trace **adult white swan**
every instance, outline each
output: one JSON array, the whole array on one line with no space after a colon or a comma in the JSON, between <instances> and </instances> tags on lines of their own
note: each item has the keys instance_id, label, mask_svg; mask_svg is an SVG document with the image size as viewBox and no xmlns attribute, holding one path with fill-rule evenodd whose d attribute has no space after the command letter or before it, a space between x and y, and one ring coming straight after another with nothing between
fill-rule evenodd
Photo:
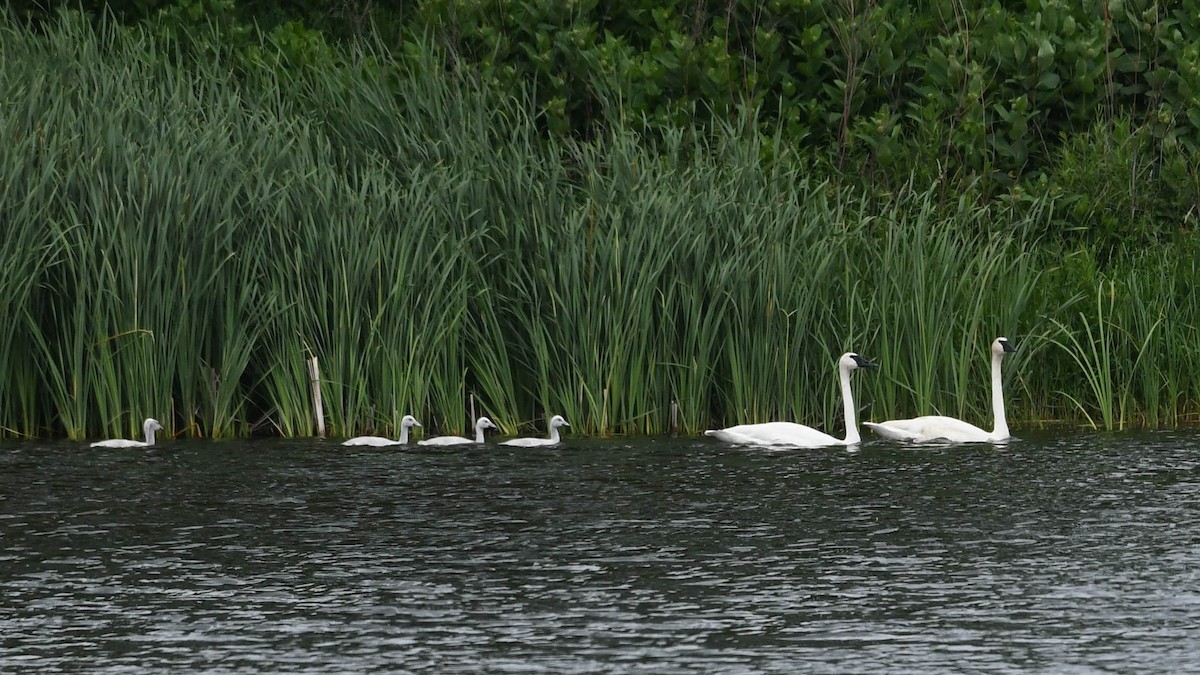
<instances>
[{"instance_id":1,"label":"adult white swan","mask_svg":"<svg viewBox=\"0 0 1200 675\"><path fill-rule=\"evenodd\" d=\"M856 369L874 367L878 365L855 353L849 352L840 357L838 364L846 427L846 439L839 439L805 425L785 422L740 425L719 430L707 430L705 434L726 442L741 445L780 446L803 448L858 444L861 439L856 423L855 410L850 381L851 372Z\"/></svg>"},{"instance_id":2,"label":"adult white swan","mask_svg":"<svg viewBox=\"0 0 1200 675\"><path fill-rule=\"evenodd\" d=\"M990 432L955 418L943 416L923 416L910 419L891 420L880 423L868 422L864 424L884 439L914 442L946 442L959 443L982 442L1003 442L1011 437L1006 421L1001 378L1001 363L1005 354L1015 352L1016 348L1004 337L997 337L991 345L991 381L994 430Z\"/></svg>"},{"instance_id":3,"label":"adult white swan","mask_svg":"<svg viewBox=\"0 0 1200 675\"><path fill-rule=\"evenodd\" d=\"M531 447L556 445L561 441L559 429L564 426L568 427L571 425L560 415L554 415L549 422L549 438L517 438L502 442L501 445L521 447Z\"/></svg>"},{"instance_id":4,"label":"adult white swan","mask_svg":"<svg viewBox=\"0 0 1200 675\"><path fill-rule=\"evenodd\" d=\"M143 426L145 441L141 441L125 439L112 439L95 442L90 444L90 447L117 448L146 447L155 445L155 431L163 429L162 425L156 420L152 418L148 418L143 421Z\"/></svg>"},{"instance_id":5,"label":"adult white swan","mask_svg":"<svg viewBox=\"0 0 1200 675\"><path fill-rule=\"evenodd\" d=\"M406 445L409 440L409 433L411 428L423 426L411 415L405 415L401 421L401 428L399 440L394 440L378 436L362 436L351 438L343 442L342 445L347 446L369 446L378 447L398 445Z\"/></svg>"},{"instance_id":6,"label":"adult white swan","mask_svg":"<svg viewBox=\"0 0 1200 675\"><path fill-rule=\"evenodd\" d=\"M499 428L487 417L480 417L475 424L475 430L476 434L474 439L458 436L443 436L435 437L418 441L418 445L425 446L448 446L474 443L479 444L484 443L484 433L486 429L495 429Z\"/></svg>"}]
</instances>

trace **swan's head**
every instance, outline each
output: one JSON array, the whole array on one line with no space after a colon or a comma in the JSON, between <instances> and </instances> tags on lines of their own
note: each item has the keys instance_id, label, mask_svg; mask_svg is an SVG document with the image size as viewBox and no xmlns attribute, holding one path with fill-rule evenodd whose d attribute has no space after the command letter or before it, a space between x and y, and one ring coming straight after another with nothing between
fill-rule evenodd
<instances>
[{"instance_id":1,"label":"swan's head","mask_svg":"<svg viewBox=\"0 0 1200 675\"><path fill-rule=\"evenodd\" d=\"M555 415L550 419L549 424L550 428L570 427L570 424L560 415Z\"/></svg>"},{"instance_id":2,"label":"swan's head","mask_svg":"<svg viewBox=\"0 0 1200 675\"><path fill-rule=\"evenodd\" d=\"M147 418L144 422L143 426L145 430L162 430L163 428L160 422L155 419L151 418Z\"/></svg>"},{"instance_id":3,"label":"swan's head","mask_svg":"<svg viewBox=\"0 0 1200 675\"><path fill-rule=\"evenodd\" d=\"M991 350L993 354L1002 356L1007 353L1011 353L1017 351L1015 347L1004 337L998 337L993 342L991 346Z\"/></svg>"},{"instance_id":4,"label":"swan's head","mask_svg":"<svg viewBox=\"0 0 1200 675\"><path fill-rule=\"evenodd\" d=\"M401 427L405 428L422 427L421 423L412 415L405 415L402 419L401 423Z\"/></svg>"},{"instance_id":5,"label":"swan's head","mask_svg":"<svg viewBox=\"0 0 1200 675\"><path fill-rule=\"evenodd\" d=\"M846 352L839 360L839 367L843 369L852 370L859 368L872 368L877 367L877 364L853 352Z\"/></svg>"},{"instance_id":6,"label":"swan's head","mask_svg":"<svg viewBox=\"0 0 1200 675\"><path fill-rule=\"evenodd\" d=\"M485 417L480 417L475 425L477 430L490 429L499 429L489 418Z\"/></svg>"}]
</instances>

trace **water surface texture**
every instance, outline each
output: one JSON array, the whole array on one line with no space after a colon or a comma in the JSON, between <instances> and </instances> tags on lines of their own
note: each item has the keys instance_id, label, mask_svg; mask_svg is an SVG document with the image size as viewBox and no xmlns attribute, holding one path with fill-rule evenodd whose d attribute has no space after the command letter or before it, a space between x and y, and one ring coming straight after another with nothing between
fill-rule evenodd
<instances>
[{"instance_id":1,"label":"water surface texture","mask_svg":"<svg viewBox=\"0 0 1200 675\"><path fill-rule=\"evenodd\" d=\"M921 449L871 442L860 448L777 452L733 449L709 439L569 439L558 449L417 450L342 448L332 441L166 442L151 450L91 450L74 443L0 445L0 672L632 672L665 673L723 672L1179 672L1200 670L1200 435L1195 432L1026 434L1009 445Z\"/></svg>"}]
</instances>

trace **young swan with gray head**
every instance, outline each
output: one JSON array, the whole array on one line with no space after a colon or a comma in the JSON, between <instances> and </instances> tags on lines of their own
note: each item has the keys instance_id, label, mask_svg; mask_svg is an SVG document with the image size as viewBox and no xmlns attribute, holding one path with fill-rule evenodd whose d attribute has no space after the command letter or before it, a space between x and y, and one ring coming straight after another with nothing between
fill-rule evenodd
<instances>
[{"instance_id":1,"label":"young swan with gray head","mask_svg":"<svg viewBox=\"0 0 1200 675\"><path fill-rule=\"evenodd\" d=\"M341 444L344 446L365 446L380 447L398 445L406 445L409 440L410 429L414 427L421 427L422 425L411 415L405 415L401 421L401 430L399 440L394 440L378 436L361 436L348 439Z\"/></svg>"},{"instance_id":2,"label":"young swan with gray head","mask_svg":"<svg viewBox=\"0 0 1200 675\"><path fill-rule=\"evenodd\" d=\"M479 417L475 426L476 435L474 439L458 436L440 436L422 440L417 443L421 446L449 446L469 444L481 444L485 442L484 433L486 429L496 429L498 428L488 417Z\"/></svg>"},{"instance_id":3,"label":"young swan with gray head","mask_svg":"<svg viewBox=\"0 0 1200 675\"><path fill-rule=\"evenodd\" d=\"M163 429L161 423L152 418L146 418L143 423L143 430L146 441L141 441L125 439L110 439L91 443L89 447L98 448L122 448L145 447L153 446L155 443L155 431Z\"/></svg>"},{"instance_id":4,"label":"young swan with gray head","mask_svg":"<svg viewBox=\"0 0 1200 675\"><path fill-rule=\"evenodd\" d=\"M562 427L570 427L570 424L560 415L554 415L549 422L549 438L516 438L500 443L502 445L520 447L527 447L550 446L559 444L561 439L559 429Z\"/></svg>"}]
</instances>

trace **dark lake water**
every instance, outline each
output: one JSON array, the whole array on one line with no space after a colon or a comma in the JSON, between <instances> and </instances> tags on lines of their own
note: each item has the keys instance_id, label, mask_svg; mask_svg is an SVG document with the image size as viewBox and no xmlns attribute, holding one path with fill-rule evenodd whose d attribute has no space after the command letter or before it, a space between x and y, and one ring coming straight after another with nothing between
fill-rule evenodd
<instances>
[{"instance_id":1,"label":"dark lake water","mask_svg":"<svg viewBox=\"0 0 1200 675\"><path fill-rule=\"evenodd\" d=\"M342 448L334 442L167 442L151 450L91 450L78 443L0 443L0 671L7 672L644 672L648 673L1179 672L1200 670L1200 431L1123 434L1029 433L1006 447L911 448L870 442L855 452L838 449L776 452L732 449L710 439L569 439L561 449L414 450Z\"/></svg>"}]
</instances>

